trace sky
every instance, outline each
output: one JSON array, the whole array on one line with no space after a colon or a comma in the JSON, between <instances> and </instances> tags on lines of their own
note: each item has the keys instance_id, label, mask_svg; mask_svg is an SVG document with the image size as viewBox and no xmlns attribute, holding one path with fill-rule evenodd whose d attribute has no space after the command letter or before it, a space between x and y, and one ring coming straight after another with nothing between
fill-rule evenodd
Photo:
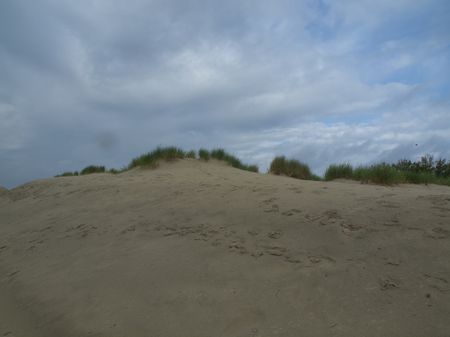
<instances>
[{"instance_id":1,"label":"sky","mask_svg":"<svg viewBox=\"0 0 450 337\"><path fill-rule=\"evenodd\" d=\"M426 154L450 159L450 1L446 0L271 0L240 1L160 0L136 0L122 1L100 0L0 0L0 185L11 188L32 180L49 177L65 171L79 170L91 164L120 168L128 164L131 159L158 146L176 145L186 149L223 147L247 163L258 164L264 173L274 156L284 155L307 163L316 174L322 174L329 164L346 162L356 165L383 161L392 162L405 158L415 160Z\"/></svg>"}]
</instances>

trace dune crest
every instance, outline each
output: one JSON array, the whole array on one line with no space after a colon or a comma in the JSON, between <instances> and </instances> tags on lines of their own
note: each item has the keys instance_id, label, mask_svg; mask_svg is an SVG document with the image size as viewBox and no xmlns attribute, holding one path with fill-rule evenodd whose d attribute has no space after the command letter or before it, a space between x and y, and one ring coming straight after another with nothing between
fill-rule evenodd
<instances>
[{"instance_id":1,"label":"dune crest","mask_svg":"<svg viewBox=\"0 0 450 337\"><path fill-rule=\"evenodd\" d=\"M119 175L99 174L47 179L29 183L10 191L0 204L0 294L5 300L0 302L0 335L14 336L332 336L445 336L450 330L450 264L450 187L406 185L390 187L338 182L306 181L239 170L221 163L185 159L162 164L156 169L134 169Z\"/></svg>"}]
</instances>

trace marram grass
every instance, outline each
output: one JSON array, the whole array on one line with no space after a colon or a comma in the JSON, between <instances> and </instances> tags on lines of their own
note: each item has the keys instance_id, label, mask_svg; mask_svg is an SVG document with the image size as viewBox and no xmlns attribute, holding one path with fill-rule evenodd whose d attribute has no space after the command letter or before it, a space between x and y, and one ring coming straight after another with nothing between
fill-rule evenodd
<instances>
[{"instance_id":1,"label":"marram grass","mask_svg":"<svg viewBox=\"0 0 450 337\"><path fill-rule=\"evenodd\" d=\"M141 155L131 160L131 161L124 169L116 169L112 168L108 170L103 166L90 165L86 167L79 173L77 171L73 172L65 172L54 177L76 176L94 173L105 173L118 174L137 167L154 168L158 166L158 161L171 161L188 158L193 159L197 159L197 153L193 150L186 152L180 148L171 146L173 147L158 147L152 151ZM253 172L258 172L258 166L254 165L248 165L241 162L241 160L222 149L215 149L211 151L204 149L200 149L198 152L198 158L206 161L212 158L229 163L232 167Z\"/></svg>"}]
</instances>

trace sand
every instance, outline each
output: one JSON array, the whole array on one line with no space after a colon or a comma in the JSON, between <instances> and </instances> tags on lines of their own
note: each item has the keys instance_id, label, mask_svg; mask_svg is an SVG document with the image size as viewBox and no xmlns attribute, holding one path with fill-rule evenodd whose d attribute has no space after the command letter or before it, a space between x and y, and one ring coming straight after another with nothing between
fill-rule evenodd
<instances>
[{"instance_id":1,"label":"sand","mask_svg":"<svg viewBox=\"0 0 450 337\"><path fill-rule=\"evenodd\" d=\"M154 170L137 169L119 175L97 174L79 177L54 178L32 182L0 194L0 336L78 336L158 336L162 337L261 336L450 336L450 188L442 186L423 186L405 185L389 187L346 182L313 182L237 170L220 163L184 160L165 164Z\"/></svg>"}]
</instances>

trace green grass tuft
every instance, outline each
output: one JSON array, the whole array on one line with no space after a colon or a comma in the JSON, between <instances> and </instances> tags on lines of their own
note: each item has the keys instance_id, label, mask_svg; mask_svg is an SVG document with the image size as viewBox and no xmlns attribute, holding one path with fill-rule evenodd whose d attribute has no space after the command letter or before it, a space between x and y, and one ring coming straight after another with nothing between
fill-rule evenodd
<instances>
[{"instance_id":1,"label":"green grass tuft","mask_svg":"<svg viewBox=\"0 0 450 337\"><path fill-rule=\"evenodd\" d=\"M210 154L211 158L218 159L216 160L224 161L231 165L232 167L237 168L243 170L254 172L258 172L259 170L258 166L256 165L251 165L243 164L240 159L237 158L237 157L226 152L224 149L219 148L217 149L213 149Z\"/></svg>"},{"instance_id":2,"label":"green grass tuft","mask_svg":"<svg viewBox=\"0 0 450 337\"><path fill-rule=\"evenodd\" d=\"M259 167L256 165L247 165L246 168L247 171L258 173L259 171Z\"/></svg>"},{"instance_id":3,"label":"green grass tuft","mask_svg":"<svg viewBox=\"0 0 450 337\"><path fill-rule=\"evenodd\" d=\"M405 165L403 161L396 164L385 164L387 163L376 164L369 166L360 166L353 169L351 165L347 164L335 165L330 165L325 174L325 180L331 180L337 178L345 178L360 181L363 183L371 183L385 185L390 185L406 183L417 184L437 184L450 186L450 177L444 177L436 175L432 170L425 170L421 171L412 169L413 166L409 164Z\"/></svg>"},{"instance_id":4,"label":"green grass tuft","mask_svg":"<svg viewBox=\"0 0 450 337\"><path fill-rule=\"evenodd\" d=\"M156 149L146 154L140 156L133 159L128 166L128 170L137 167L153 167L157 166L157 162L160 160L171 161L178 159L182 159L186 157L186 153L182 149L175 147L157 147Z\"/></svg>"},{"instance_id":5,"label":"green grass tuft","mask_svg":"<svg viewBox=\"0 0 450 337\"><path fill-rule=\"evenodd\" d=\"M331 164L327 169L325 173L324 179L327 181L340 178L351 179L353 175L353 169L351 165L349 164Z\"/></svg>"},{"instance_id":6,"label":"green grass tuft","mask_svg":"<svg viewBox=\"0 0 450 337\"><path fill-rule=\"evenodd\" d=\"M80 174L76 171L72 172L68 171L66 172L65 172L61 174L55 175L55 177L64 177L73 176L77 176Z\"/></svg>"},{"instance_id":7,"label":"green grass tuft","mask_svg":"<svg viewBox=\"0 0 450 337\"><path fill-rule=\"evenodd\" d=\"M226 160L226 158L228 155L225 151L224 149L219 148L217 149L213 149L210 154L211 158L214 158L218 160Z\"/></svg>"},{"instance_id":8,"label":"green grass tuft","mask_svg":"<svg viewBox=\"0 0 450 337\"><path fill-rule=\"evenodd\" d=\"M354 179L359 180L366 183L372 183L384 185L391 185L405 182L404 177L401 172L389 165L385 163L380 163L382 164L377 164L366 167L359 167L354 170Z\"/></svg>"},{"instance_id":9,"label":"green grass tuft","mask_svg":"<svg viewBox=\"0 0 450 337\"><path fill-rule=\"evenodd\" d=\"M352 179L367 183L389 185L405 183L420 184L436 184L450 186L450 162L444 159L434 160L431 155L425 155L419 161L413 162L409 160L403 159L394 164L381 163L368 166L361 166L354 168L349 163L330 165L325 172L324 179L329 180L340 178ZM104 166L89 165L80 172L65 172L54 177L65 177L107 172L111 174L118 174L136 167L156 167L159 160L172 161L178 159L188 158L197 159L197 153L193 150L186 152L176 147L158 147L154 150L135 158L125 167L121 169L113 169L106 170ZM278 175L284 175L298 179L315 180L323 180L318 176L313 174L307 165L295 159L288 159L284 156L278 156L271 161L269 172ZM198 158L206 161L212 158L223 161L236 168L253 172L258 172L258 166L245 164L237 157L228 153L223 148L216 148L211 151L201 148L198 152Z\"/></svg>"},{"instance_id":10,"label":"green grass tuft","mask_svg":"<svg viewBox=\"0 0 450 337\"><path fill-rule=\"evenodd\" d=\"M210 152L208 150L201 148L200 150L199 148L198 154L200 159L207 161L210 159Z\"/></svg>"},{"instance_id":11,"label":"green grass tuft","mask_svg":"<svg viewBox=\"0 0 450 337\"><path fill-rule=\"evenodd\" d=\"M195 150L192 150L186 153L186 158L196 159L196 154Z\"/></svg>"},{"instance_id":12,"label":"green grass tuft","mask_svg":"<svg viewBox=\"0 0 450 337\"><path fill-rule=\"evenodd\" d=\"M309 166L297 160L293 159L288 159L284 156L278 156L273 159L270 166L269 172L278 175L285 175L289 177L306 180L312 180L313 176L309 167Z\"/></svg>"},{"instance_id":13,"label":"green grass tuft","mask_svg":"<svg viewBox=\"0 0 450 337\"><path fill-rule=\"evenodd\" d=\"M92 165L85 167L80 173L80 175L83 175L95 173L104 173L105 171L105 166L101 166Z\"/></svg>"}]
</instances>

